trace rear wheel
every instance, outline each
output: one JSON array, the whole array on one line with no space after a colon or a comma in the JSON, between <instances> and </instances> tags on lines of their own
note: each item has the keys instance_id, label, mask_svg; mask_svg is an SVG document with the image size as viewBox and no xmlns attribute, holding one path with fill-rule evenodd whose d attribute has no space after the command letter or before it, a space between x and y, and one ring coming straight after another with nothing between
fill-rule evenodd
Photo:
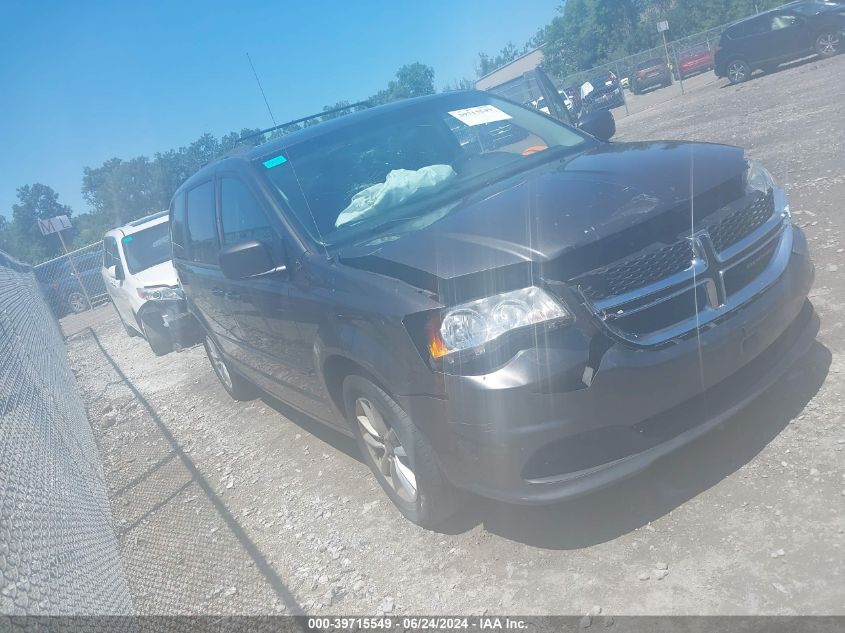
<instances>
[{"instance_id":1,"label":"rear wheel","mask_svg":"<svg viewBox=\"0 0 845 633\"><path fill-rule=\"evenodd\" d=\"M210 336L206 335L203 343L209 360L216 375L226 391L233 399L241 401L254 399L257 395L257 390L255 386L243 377L232 370L224 358L218 346Z\"/></svg>"},{"instance_id":2,"label":"rear wheel","mask_svg":"<svg viewBox=\"0 0 845 633\"><path fill-rule=\"evenodd\" d=\"M80 313L85 311L89 308L87 299L81 291L72 291L66 296L66 301L69 308L73 313Z\"/></svg>"},{"instance_id":3,"label":"rear wheel","mask_svg":"<svg viewBox=\"0 0 845 633\"><path fill-rule=\"evenodd\" d=\"M839 34L834 31L825 31L816 38L815 45L815 49L818 55L822 57L830 57L840 52L841 48L841 40Z\"/></svg>"},{"instance_id":4,"label":"rear wheel","mask_svg":"<svg viewBox=\"0 0 845 633\"><path fill-rule=\"evenodd\" d=\"M736 84L741 83L749 79L751 74L751 68L746 61L739 59L735 59L727 64L727 75L731 84Z\"/></svg>"},{"instance_id":5,"label":"rear wheel","mask_svg":"<svg viewBox=\"0 0 845 633\"><path fill-rule=\"evenodd\" d=\"M405 517L423 527L431 529L456 512L460 507L463 495L448 482L437 464L433 449L404 410L382 389L367 379L357 375L349 375L343 383L344 405L363 457L387 495Z\"/></svg>"}]
</instances>

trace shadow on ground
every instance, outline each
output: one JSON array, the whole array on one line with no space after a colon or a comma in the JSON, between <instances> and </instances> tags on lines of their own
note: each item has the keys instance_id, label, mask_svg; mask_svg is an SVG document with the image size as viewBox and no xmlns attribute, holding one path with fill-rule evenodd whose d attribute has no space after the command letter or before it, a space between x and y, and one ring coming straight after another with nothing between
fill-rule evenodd
<instances>
[{"instance_id":1,"label":"shadow on ground","mask_svg":"<svg viewBox=\"0 0 845 633\"><path fill-rule=\"evenodd\" d=\"M658 461L645 471L612 487L564 503L542 507L523 507L476 499L466 513L446 528L447 532L463 531L479 523L489 532L529 545L551 549L577 549L611 540L657 519L717 483L749 462L761 451L793 420L820 389L827 375L832 359L830 351L818 342L784 376L741 412L710 433L680 450Z\"/></svg>"},{"instance_id":2,"label":"shadow on ground","mask_svg":"<svg viewBox=\"0 0 845 633\"><path fill-rule=\"evenodd\" d=\"M227 506L224 500L216 493L212 484L200 471L186 450L176 439L171 431L144 396L128 378L105 348L92 328L89 333L104 358L155 426L159 435L166 443L162 446L166 451L156 462L151 464L141 473L110 493L114 503L156 479L163 470L181 467L184 476L168 489L162 488L156 481L154 486L157 499L154 503L149 503L145 511L130 522L123 522L117 533L121 540L131 539L149 541L149 535L140 536L134 532L154 515L169 511L177 504L181 505L194 500L183 496L189 489L205 497L209 505L218 516L217 524L226 528L232 540L233 548L224 554L230 560L243 559L261 575L270 591L278 598L290 615L303 615L302 609L289 589L262 552ZM168 546L183 547L180 556L191 556L191 550L196 546L208 548L212 546L211 539L199 533L199 525L193 525L187 531L191 533L189 538L185 539L184 529L176 530L172 535L162 535ZM170 585L174 579L164 576L159 579ZM168 587L156 587L154 591L167 591ZM166 481L175 481L176 477L170 476ZM151 540L146 547L156 547ZM135 597L149 599L149 594ZM152 552L158 556L162 552Z\"/></svg>"}]
</instances>

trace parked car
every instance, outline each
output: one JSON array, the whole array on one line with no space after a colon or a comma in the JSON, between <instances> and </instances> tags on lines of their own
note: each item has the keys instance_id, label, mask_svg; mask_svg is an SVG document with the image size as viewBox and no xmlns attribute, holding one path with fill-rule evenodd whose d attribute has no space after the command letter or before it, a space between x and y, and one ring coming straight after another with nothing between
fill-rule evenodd
<instances>
[{"instance_id":1,"label":"parked car","mask_svg":"<svg viewBox=\"0 0 845 633\"><path fill-rule=\"evenodd\" d=\"M712 50L707 45L687 50L678 54L678 67L675 71L675 78L683 79L713 69L713 63L714 63Z\"/></svg>"},{"instance_id":2,"label":"parked car","mask_svg":"<svg viewBox=\"0 0 845 633\"><path fill-rule=\"evenodd\" d=\"M640 94L645 90L655 87L666 87L672 85L673 81L670 69L665 59L659 58L653 58L637 64L634 70L631 82L631 89L634 94Z\"/></svg>"},{"instance_id":3,"label":"parked car","mask_svg":"<svg viewBox=\"0 0 845 633\"><path fill-rule=\"evenodd\" d=\"M106 289L100 274L101 251L74 253L34 266L35 275L39 282L46 301L57 318L61 318L69 313L79 313L89 309L89 299L94 306L106 296ZM69 257L73 257L73 264L69 261Z\"/></svg>"},{"instance_id":4,"label":"parked car","mask_svg":"<svg viewBox=\"0 0 845 633\"><path fill-rule=\"evenodd\" d=\"M806 298L814 275L803 232L791 222L786 195L766 169L732 146L680 142L605 143L531 109L482 91L444 93L396 102L309 127L257 147L243 149L202 168L177 190L170 208L174 260L190 308L204 328L206 353L225 390L236 399L254 397L256 387L356 439L364 459L388 496L408 519L430 527L461 507L463 491L517 503L549 503L600 488L636 472L723 422L777 379L814 341L819 322ZM504 120L526 132L524 140L490 151L458 141L454 120L471 129Z\"/></svg>"},{"instance_id":5,"label":"parked car","mask_svg":"<svg viewBox=\"0 0 845 633\"><path fill-rule=\"evenodd\" d=\"M104 235L100 274L128 336L144 336L156 356L171 352L175 344L184 345L192 343L196 336L196 323L188 311L171 259L168 210L141 218Z\"/></svg>"},{"instance_id":6,"label":"parked car","mask_svg":"<svg viewBox=\"0 0 845 633\"><path fill-rule=\"evenodd\" d=\"M614 116L606 109L590 111L583 108L580 99L568 99L565 91L558 90L542 69L536 68L497 85L487 86L487 90L499 96L540 111L547 115L579 128L601 140L609 140L616 132ZM507 124L507 120L497 124L490 124L469 129L456 120L454 126L456 135L464 145L468 134L481 140L486 136L490 136L491 132L488 128L495 130L496 125ZM507 137L516 134L515 130L511 129ZM485 149L495 149L487 143ZM520 140L524 137L513 137L512 140Z\"/></svg>"},{"instance_id":7,"label":"parked car","mask_svg":"<svg viewBox=\"0 0 845 633\"><path fill-rule=\"evenodd\" d=\"M580 92L583 107L589 110L610 109L624 105L624 98L621 87L614 72L609 71L593 77L581 85Z\"/></svg>"},{"instance_id":8,"label":"parked car","mask_svg":"<svg viewBox=\"0 0 845 633\"><path fill-rule=\"evenodd\" d=\"M779 64L815 53L822 57L829 57L841 52L845 28L845 4L800 2L780 9L769 11L739 22L728 28L722 35L714 58L716 76L726 77L734 84L747 80L756 69L771 73Z\"/></svg>"}]
</instances>

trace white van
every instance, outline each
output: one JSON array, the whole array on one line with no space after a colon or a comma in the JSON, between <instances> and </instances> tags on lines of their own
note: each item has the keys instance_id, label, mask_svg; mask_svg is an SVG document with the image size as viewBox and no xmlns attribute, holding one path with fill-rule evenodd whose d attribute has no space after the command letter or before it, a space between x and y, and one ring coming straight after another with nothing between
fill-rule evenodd
<instances>
[{"instance_id":1,"label":"white van","mask_svg":"<svg viewBox=\"0 0 845 633\"><path fill-rule=\"evenodd\" d=\"M143 336L157 355L167 354L175 345L184 345L191 334L193 317L188 313L184 296L179 286L176 272L172 264L168 215L168 210L135 220L124 226L110 231L104 236L102 274L107 289L125 330L129 336Z\"/></svg>"}]
</instances>

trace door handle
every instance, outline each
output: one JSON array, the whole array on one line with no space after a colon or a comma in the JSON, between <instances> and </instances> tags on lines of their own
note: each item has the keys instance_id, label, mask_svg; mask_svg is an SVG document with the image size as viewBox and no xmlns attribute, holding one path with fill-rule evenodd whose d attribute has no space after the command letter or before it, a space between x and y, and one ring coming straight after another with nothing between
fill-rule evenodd
<instances>
[{"instance_id":1,"label":"door handle","mask_svg":"<svg viewBox=\"0 0 845 633\"><path fill-rule=\"evenodd\" d=\"M224 291L220 288L215 287L211 289L211 291L212 295L217 296L219 297L224 295Z\"/></svg>"},{"instance_id":2,"label":"door handle","mask_svg":"<svg viewBox=\"0 0 845 633\"><path fill-rule=\"evenodd\" d=\"M230 291L226 291L224 295L226 299L233 300L238 300L242 297L239 293Z\"/></svg>"}]
</instances>

